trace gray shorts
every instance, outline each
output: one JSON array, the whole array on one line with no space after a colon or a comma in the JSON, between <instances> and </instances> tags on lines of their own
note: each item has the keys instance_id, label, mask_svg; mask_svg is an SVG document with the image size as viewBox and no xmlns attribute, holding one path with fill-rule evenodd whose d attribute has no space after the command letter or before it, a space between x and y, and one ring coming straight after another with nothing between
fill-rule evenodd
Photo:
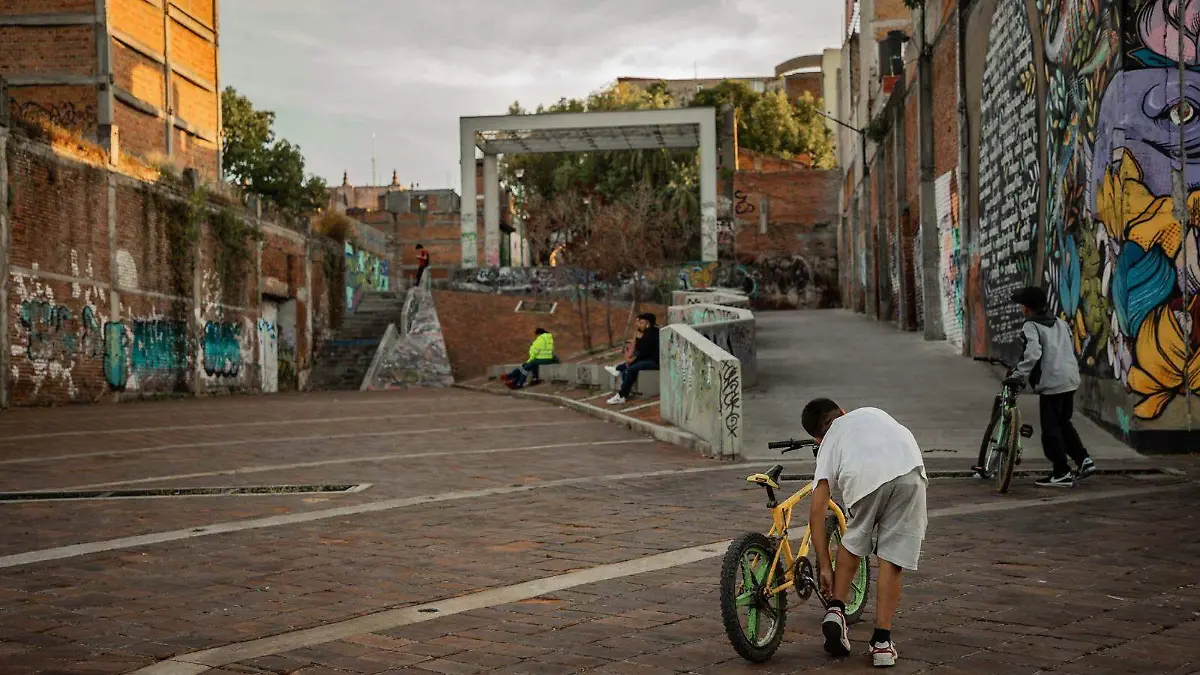
<instances>
[{"instance_id":1,"label":"gray shorts","mask_svg":"<svg viewBox=\"0 0 1200 675\"><path fill-rule=\"evenodd\" d=\"M879 558L908 570L916 570L927 525L926 498L926 483L918 468L886 483L848 508L847 530L843 537L842 546L853 554L860 557L873 553Z\"/></svg>"}]
</instances>

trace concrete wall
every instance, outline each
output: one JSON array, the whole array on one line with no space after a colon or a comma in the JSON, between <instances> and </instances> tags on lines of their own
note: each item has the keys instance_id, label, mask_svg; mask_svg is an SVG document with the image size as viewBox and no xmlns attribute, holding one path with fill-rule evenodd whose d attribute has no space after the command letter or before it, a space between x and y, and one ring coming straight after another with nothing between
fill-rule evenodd
<instances>
[{"instance_id":1,"label":"concrete wall","mask_svg":"<svg viewBox=\"0 0 1200 675\"><path fill-rule=\"evenodd\" d=\"M8 170L8 246L0 246L4 276L0 349L8 358L3 373L7 398L0 405L42 405L166 395L188 395L242 391L305 388L314 349L332 313L324 294L331 272L323 240L260 220L254 213L237 206L196 197L184 184L147 182L116 172L107 166L67 156L47 146L13 134L0 161ZM228 223L239 223L244 230L230 229Z\"/></svg>"},{"instance_id":2,"label":"concrete wall","mask_svg":"<svg viewBox=\"0 0 1200 675\"><path fill-rule=\"evenodd\" d=\"M673 306L668 309L668 324L685 324L690 326L717 346L736 357L740 361L743 378L743 388L749 388L757 385L756 334L756 323L754 315L750 310L712 304L694 304L682 306Z\"/></svg>"},{"instance_id":3,"label":"concrete wall","mask_svg":"<svg viewBox=\"0 0 1200 675\"><path fill-rule=\"evenodd\" d=\"M381 390L415 387L451 387L454 381L441 326L432 295L424 287L414 287L408 291L401 326L390 326L379 348L376 358L364 380L362 389Z\"/></svg>"},{"instance_id":4,"label":"concrete wall","mask_svg":"<svg viewBox=\"0 0 1200 675\"><path fill-rule=\"evenodd\" d=\"M741 367L737 358L717 346L690 326L683 324L673 324L662 328L660 334L662 359L660 413L663 420L697 435L709 443L711 456L724 459L737 459L742 455L743 439L743 413L742 409L743 385Z\"/></svg>"},{"instance_id":5,"label":"concrete wall","mask_svg":"<svg viewBox=\"0 0 1200 675\"><path fill-rule=\"evenodd\" d=\"M750 308L750 301L749 297L735 290L718 288L689 290L672 292L672 306L696 305L703 304L723 305L731 307Z\"/></svg>"}]
</instances>

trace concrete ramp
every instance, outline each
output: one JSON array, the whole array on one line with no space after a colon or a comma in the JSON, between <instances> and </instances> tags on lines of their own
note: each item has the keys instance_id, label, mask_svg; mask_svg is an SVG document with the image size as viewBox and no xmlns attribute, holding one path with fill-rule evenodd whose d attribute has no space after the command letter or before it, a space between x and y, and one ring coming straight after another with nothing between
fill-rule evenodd
<instances>
[{"instance_id":1,"label":"concrete ramp","mask_svg":"<svg viewBox=\"0 0 1200 675\"><path fill-rule=\"evenodd\" d=\"M432 296L424 284L409 290L405 302L401 325L390 324L361 386L361 390L383 390L416 387L450 387L454 381L442 331Z\"/></svg>"}]
</instances>

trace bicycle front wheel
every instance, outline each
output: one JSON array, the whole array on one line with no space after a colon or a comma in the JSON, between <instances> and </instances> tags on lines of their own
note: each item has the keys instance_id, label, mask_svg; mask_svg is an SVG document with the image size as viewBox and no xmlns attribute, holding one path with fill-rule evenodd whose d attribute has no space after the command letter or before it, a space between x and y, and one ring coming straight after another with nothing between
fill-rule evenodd
<instances>
[{"instance_id":1,"label":"bicycle front wheel","mask_svg":"<svg viewBox=\"0 0 1200 675\"><path fill-rule=\"evenodd\" d=\"M1001 408L998 398L993 405L990 418L982 439L978 457L978 465L983 467L986 476L991 476L994 469L991 465L997 442L997 429L1001 416Z\"/></svg>"},{"instance_id":2,"label":"bicycle front wheel","mask_svg":"<svg viewBox=\"0 0 1200 675\"><path fill-rule=\"evenodd\" d=\"M1014 406L1005 411L1003 419L1003 435L999 444L997 453L998 459L995 476L998 494L1006 494L1010 489L1019 452L1020 438L1019 434L1020 422L1020 410Z\"/></svg>"},{"instance_id":3,"label":"bicycle front wheel","mask_svg":"<svg viewBox=\"0 0 1200 675\"><path fill-rule=\"evenodd\" d=\"M851 583L850 593L846 603L845 616L847 623L853 623L858 621L866 605L870 584L869 561L868 556L860 556L858 568ZM841 548L842 537L844 533L835 515L829 514L826 523L827 541L836 576L836 566L839 552Z\"/></svg>"},{"instance_id":4,"label":"bicycle front wheel","mask_svg":"<svg viewBox=\"0 0 1200 675\"><path fill-rule=\"evenodd\" d=\"M770 659L781 644L785 624L787 596L786 591L770 595L766 587L769 569L776 552L775 543L763 534L755 532L745 534L733 541L726 553L722 564L720 598L722 618L729 640L737 653L750 662L761 663ZM776 586L783 583L784 573L782 566L777 566L773 582Z\"/></svg>"}]
</instances>

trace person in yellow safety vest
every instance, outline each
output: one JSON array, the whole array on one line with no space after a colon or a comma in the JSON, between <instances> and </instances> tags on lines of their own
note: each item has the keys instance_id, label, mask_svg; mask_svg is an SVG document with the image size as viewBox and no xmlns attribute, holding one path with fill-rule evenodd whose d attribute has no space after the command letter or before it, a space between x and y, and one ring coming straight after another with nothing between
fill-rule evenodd
<instances>
[{"instance_id":1,"label":"person in yellow safety vest","mask_svg":"<svg viewBox=\"0 0 1200 675\"><path fill-rule=\"evenodd\" d=\"M519 389L525 387L527 379L530 386L540 384L539 369L541 365L555 364L560 362L555 354L553 334L540 327L535 330L535 338L529 349L528 361L506 375L501 376L502 381L509 389Z\"/></svg>"}]
</instances>

